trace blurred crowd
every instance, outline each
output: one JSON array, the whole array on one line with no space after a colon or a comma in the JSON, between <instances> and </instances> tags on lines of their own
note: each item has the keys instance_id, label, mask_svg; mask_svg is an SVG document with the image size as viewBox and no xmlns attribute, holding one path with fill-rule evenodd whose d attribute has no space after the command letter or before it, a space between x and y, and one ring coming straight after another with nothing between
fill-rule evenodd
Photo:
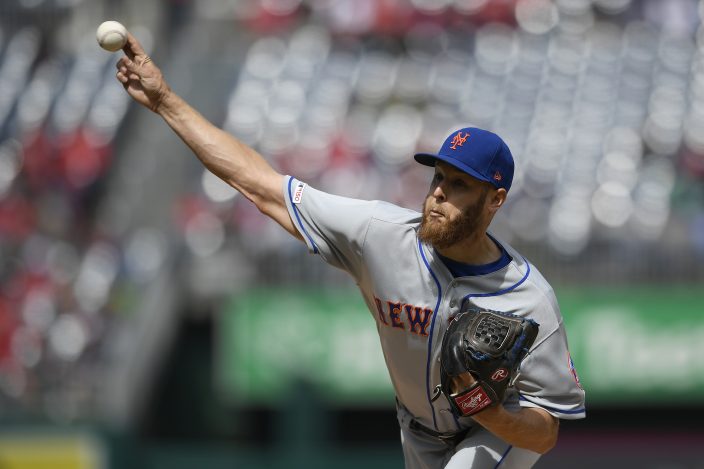
<instances>
[{"instance_id":1,"label":"blurred crowd","mask_svg":"<svg viewBox=\"0 0 704 469\"><path fill-rule=\"evenodd\" d=\"M175 23L235 21L253 40L222 101L222 127L263 153L276 168L330 192L368 199L382 199L419 209L430 175L409 157L416 151L434 151L452 128L469 125L491 129L506 138L518 165L509 202L496 221L496 233L519 246L538 246L559 258L588 260L594 249L642 246L641 255L704 256L704 30L699 25L704 6L695 0L307 0L171 0L164 15ZM101 344L116 317L129 317L136 300L135 284L144 284L161 263L159 234L144 231L125 237L98 220L119 148L116 143L130 103L114 76L114 57L99 49L89 34L71 51L50 46L61 29L0 21L0 416L21 413L69 420L90 415L89 405L102 355ZM182 254L210 262L235 241L248 255L247 260L228 260L235 268L268 274L294 242L214 176L200 171L196 192L184 189L171 208ZM86 5L84 1L16 0L0 7L29 18L42 8L72 11Z\"/></svg>"},{"instance_id":2,"label":"blurred crowd","mask_svg":"<svg viewBox=\"0 0 704 469\"><path fill-rule=\"evenodd\" d=\"M128 108L128 100L119 84L115 82L110 56L97 49L92 42L86 42L71 54L47 53L46 43L52 39L40 27L5 24L0 31L0 306L0 403L6 416L22 410L59 417L76 415L68 404L91 397L79 394L90 389L83 386L81 375L72 373L74 363L89 353L101 337L113 311L110 294L119 271L123 268L123 255L109 234L95 227L95 211L114 153L113 140ZM73 400L62 399L60 393L76 393Z\"/></svg>"},{"instance_id":3,"label":"blurred crowd","mask_svg":"<svg viewBox=\"0 0 704 469\"><path fill-rule=\"evenodd\" d=\"M517 161L517 176L508 202L495 221L494 230L507 241L557 259L604 260L592 255L627 250L634 258L659 254L679 265L681 253L704 255L701 177L704 173L704 116L702 109L702 39L700 2L687 0L647 1L532 0L516 1L409 0L308 2L292 0L288 2L237 2L240 8L228 11L257 33L229 95L223 127L266 155L275 167L330 192L368 199L380 198L418 209L427 188L428 174L408 157L415 151L434 151L451 129L470 124L494 130L507 140ZM286 235L257 219L252 208L203 173L201 207L187 233L196 256L213 256L234 232L247 240L247 250L272 255L286 249ZM223 15L223 1L203 2L195 11L212 16ZM692 265L681 267L689 274Z\"/></svg>"},{"instance_id":4,"label":"blurred crowd","mask_svg":"<svg viewBox=\"0 0 704 469\"><path fill-rule=\"evenodd\" d=\"M333 27L309 24L288 35L267 35L253 43L229 100L225 127L267 155L278 167L333 192L365 198L389 199L405 205L418 205L427 185L408 157L416 150L434 151L450 129L469 123L496 131L507 140L517 161L517 179L500 223L503 237L547 244L560 254L577 255L599 237L635 241L660 241L671 219L672 199L677 183L697 185L704 165L704 124L702 110L702 46L693 18L698 14L695 2L626 2L550 1L489 2L415 1L411 2L360 2L366 15L343 15L352 2L334 2L325 12ZM687 242L701 246L703 234L694 221ZM350 30L392 35L349 38ZM628 14L630 5L642 10L639 19ZM344 17L367 22L350 24L334 20ZM657 22L644 21L651 15Z\"/></svg>"}]
</instances>

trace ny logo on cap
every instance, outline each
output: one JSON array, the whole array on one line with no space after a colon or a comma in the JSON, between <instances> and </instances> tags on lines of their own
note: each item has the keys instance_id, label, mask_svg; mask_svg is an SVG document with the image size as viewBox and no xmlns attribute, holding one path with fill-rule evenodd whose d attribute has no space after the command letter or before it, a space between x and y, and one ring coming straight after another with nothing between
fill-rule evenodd
<instances>
[{"instance_id":1,"label":"ny logo on cap","mask_svg":"<svg viewBox=\"0 0 704 469\"><path fill-rule=\"evenodd\" d=\"M470 134L466 132L463 137L462 135L462 131L458 131L458 133L454 135L453 139L451 142L451 149L455 150L457 145L461 146L463 145Z\"/></svg>"}]
</instances>

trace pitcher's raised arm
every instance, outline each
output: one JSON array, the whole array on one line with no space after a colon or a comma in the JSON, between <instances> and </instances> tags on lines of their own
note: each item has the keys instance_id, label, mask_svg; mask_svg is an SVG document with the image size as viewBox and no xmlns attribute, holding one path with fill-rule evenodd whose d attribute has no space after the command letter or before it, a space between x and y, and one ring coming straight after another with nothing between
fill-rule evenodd
<instances>
[{"instance_id":1,"label":"pitcher's raised arm","mask_svg":"<svg viewBox=\"0 0 704 469\"><path fill-rule=\"evenodd\" d=\"M289 216L282 191L283 176L274 170L260 154L233 136L212 124L171 89L163 76L161 71L146 53L136 38L129 33L127 43L123 49L124 55L117 63L117 78L131 97L140 104L160 115L174 131L196 155L206 168L237 190L256 205L260 211L273 219L296 238L301 238Z\"/></svg>"}]
</instances>

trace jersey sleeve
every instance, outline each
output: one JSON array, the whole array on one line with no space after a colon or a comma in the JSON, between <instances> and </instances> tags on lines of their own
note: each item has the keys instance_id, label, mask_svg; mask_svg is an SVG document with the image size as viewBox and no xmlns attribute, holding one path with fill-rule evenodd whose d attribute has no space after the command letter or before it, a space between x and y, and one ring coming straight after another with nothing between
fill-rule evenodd
<instances>
[{"instance_id":1,"label":"jersey sleeve","mask_svg":"<svg viewBox=\"0 0 704 469\"><path fill-rule=\"evenodd\" d=\"M360 200L338 196L317 190L288 175L284 180L283 191L290 217L312 253L318 254L329 264L347 271L357 278L361 270L364 242L377 202Z\"/></svg>"},{"instance_id":2,"label":"jersey sleeve","mask_svg":"<svg viewBox=\"0 0 704 469\"><path fill-rule=\"evenodd\" d=\"M560 322L557 328L535 347L521 364L520 371L515 384L519 395L519 404L523 407L540 407L556 417L563 419L579 419L585 417L585 393L580 383L569 352L564 325Z\"/></svg>"}]
</instances>

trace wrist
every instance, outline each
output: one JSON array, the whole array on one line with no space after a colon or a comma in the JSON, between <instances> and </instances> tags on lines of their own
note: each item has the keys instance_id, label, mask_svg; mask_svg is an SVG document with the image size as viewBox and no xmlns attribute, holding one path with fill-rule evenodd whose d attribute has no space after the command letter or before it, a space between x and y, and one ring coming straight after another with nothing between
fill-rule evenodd
<instances>
[{"instance_id":1,"label":"wrist","mask_svg":"<svg viewBox=\"0 0 704 469\"><path fill-rule=\"evenodd\" d=\"M157 99L154 100L154 104L151 109L155 113L163 116L166 113L173 109L176 103L175 95L172 91L170 87L164 82L161 89L157 92Z\"/></svg>"}]
</instances>

